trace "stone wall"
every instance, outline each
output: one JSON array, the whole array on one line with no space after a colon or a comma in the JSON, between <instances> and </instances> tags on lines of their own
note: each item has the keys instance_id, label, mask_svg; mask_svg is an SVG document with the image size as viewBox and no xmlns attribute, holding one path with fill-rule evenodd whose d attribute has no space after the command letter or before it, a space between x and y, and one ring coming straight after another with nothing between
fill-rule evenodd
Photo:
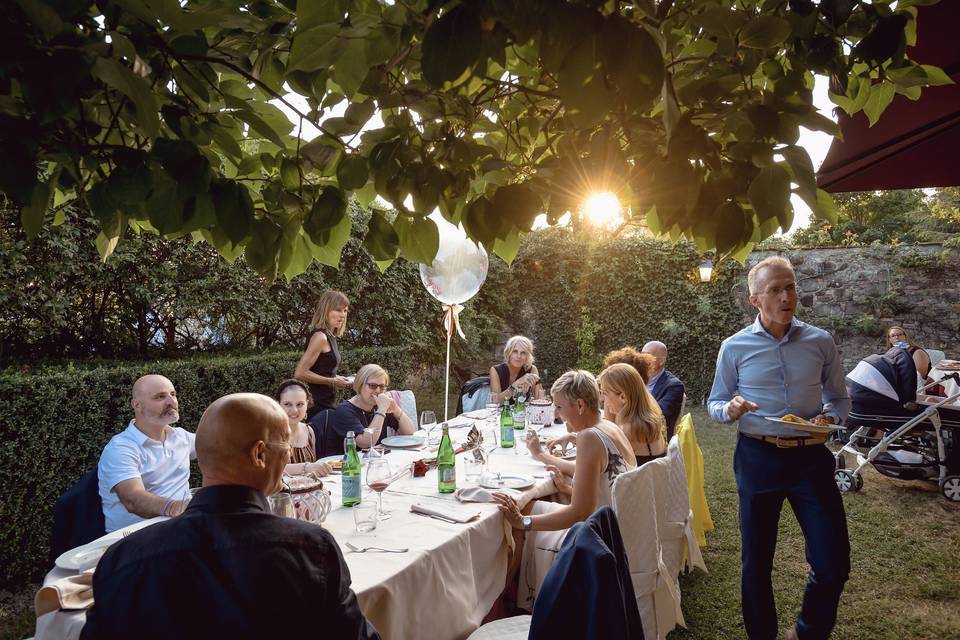
<instances>
[{"instance_id":1,"label":"stone wall","mask_svg":"<svg viewBox=\"0 0 960 640\"><path fill-rule=\"evenodd\" d=\"M752 322L756 312L748 303L745 282L747 269L769 255L782 255L790 260L797 272L800 295L799 318L828 330L833 334L843 357L845 370L850 371L864 356L883 350L883 336L886 328L895 324L903 326L920 346L946 351L948 357L960 358L960 254L945 250L938 244L904 246L841 247L755 252L749 256L744 272L744 284L735 288L737 299L744 312L744 322Z\"/></svg>"}]
</instances>

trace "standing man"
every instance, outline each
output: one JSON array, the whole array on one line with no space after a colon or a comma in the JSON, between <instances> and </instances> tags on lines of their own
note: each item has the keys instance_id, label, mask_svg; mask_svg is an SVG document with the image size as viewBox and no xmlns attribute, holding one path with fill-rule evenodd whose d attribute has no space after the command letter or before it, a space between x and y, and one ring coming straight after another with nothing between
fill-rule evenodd
<instances>
[{"instance_id":1,"label":"standing man","mask_svg":"<svg viewBox=\"0 0 960 640\"><path fill-rule=\"evenodd\" d=\"M787 499L803 531L810 570L800 612L787 639L827 639L835 623L839 599L850 570L850 547L842 499L833 479L834 458L824 444L826 436L809 434L763 418L792 413L806 419L821 419L836 425L845 419L850 407L841 360L830 334L794 318L798 298L795 274L790 262L781 257L769 257L753 267L747 276L751 303L760 312L754 323L722 342L707 410L719 422L739 421L734 467L738 490L742 544L742 610L746 632L750 640L772 640L777 638L778 627L771 578L781 507Z\"/></svg>"},{"instance_id":2,"label":"standing man","mask_svg":"<svg viewBox=\"0 0 960 640\"><path fill-rule=\"evenodd\" d=\"M203 484L181 516L133 532L109 548L97 566L93 579L94 603L81 633L81 640L133 638L152 640L231 638L331 638L349 640L380 640L376 631L360 611L349 572L337 543L328 531L314 524L272 514L266 497L278 493L290 454L290 429L285 412L275 400L258 394L244 393L224 396L205 409L195 436Z\"/></svg>"},{"instance_id":3,"label":"standing man","mask_svg":"<svg viewBox=\"0 0 960 640\"><path fill-rule=\"evenodd\" d=\"M682 381L665 368L667 361L667 349L664 343L657 341L650 341L643 346L642 352L652 355L656 361L656 367L651 371L647 387L660 407L665 419L667 434L666 438L668 442L672 437L683 406L685 387Z\"/></svg>"},{"instance_id":4,"label":"standing man","mask_svg":"<svg viewBox=\"0 0 960 640\"><path fill-rule=\"evenodd\" d=\"M113 437L105 447L98 464L99 495L102 501L106 533L155 516L175 516L182 512L187 502L184 497L189 488L190 460L195 458L194 434L173 425L179 420L179 406L175 388L170 380L161 375L144 375L134 383L131 403L134 414L126 429Z\"/></svg>"}]
</instances>

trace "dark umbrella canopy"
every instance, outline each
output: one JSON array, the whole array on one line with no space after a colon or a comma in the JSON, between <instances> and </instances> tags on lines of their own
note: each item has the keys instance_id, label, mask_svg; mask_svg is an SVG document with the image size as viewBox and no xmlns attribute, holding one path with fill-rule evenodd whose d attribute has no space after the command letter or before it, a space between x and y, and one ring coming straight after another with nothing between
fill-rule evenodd
<instances>
[{"instance_id":1,"label":"dark umbrella canopy","mask_svg":"<svg viewBox=\"0 0 960 640\"><path fill-rule=\"evenodd\" d=\"M960 144L960 32L960 0L943 0L936 5L919 7L917 22L917 45L907 51L915 62L941 67L957 84L924 88L920 99L914 102L898 94L871 129L862 110L853 117L840 113L838 122L843 133L843 141L835 138L818 173L818 186L830 192L843 192L955 186L960 185L960 162L956 159Z\"/></svg>"}]
</instances>

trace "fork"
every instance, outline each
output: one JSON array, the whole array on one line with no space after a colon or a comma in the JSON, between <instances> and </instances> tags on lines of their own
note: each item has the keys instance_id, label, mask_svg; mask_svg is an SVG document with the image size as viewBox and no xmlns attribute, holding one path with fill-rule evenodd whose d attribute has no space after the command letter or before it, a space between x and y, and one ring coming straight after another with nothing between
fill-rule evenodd
<instances>
[{"instance_id":1,"label":"fork","mask_svg":"<svg viewBox=\"0 0 960 640\"><path fill-rule=\"evenodd\" d=\"M404 553L408 551L408 548L397 549L393 549L374 546L358 547L346 540L345 544L352 552L359 553L363 553L370 550L393 553Z\"/></svg>"}]
</instances>

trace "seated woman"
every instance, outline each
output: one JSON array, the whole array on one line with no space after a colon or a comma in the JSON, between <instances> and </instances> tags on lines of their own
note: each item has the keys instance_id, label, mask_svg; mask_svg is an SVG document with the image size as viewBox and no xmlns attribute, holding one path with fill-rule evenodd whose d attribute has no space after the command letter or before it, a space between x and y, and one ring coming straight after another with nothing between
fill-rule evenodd
<instances>
[{"instance_id":1,"label":"seated woman","mask_svg":"<svg viewBox=\"0 0 960 640\"><path fill-rule=\"evenodd\" d=\"M303 422L312 400L307 385L299 380L289 379L281 383L276 393L276 399L287 414L290 431L290 461L283 472L287 475L304 475L310 473L322 476L331 475L332 469L329 464L317 461L315 436L314 430Z\"/></svg>"},{"instance_id":2,"label":"seated woman","mask_svg":"<svg viewBox=\"0 0 960 640\"><path fill-rule=\"evenodd\" d=\"M665 419L659 406L646 387L641 376L634 367L625 363L617 363L610 366L600 374L599 379L604 406L604 417L615 423L623 430L635 453L637 467L666 453L666 441L664 435L666 431Z\"/></svg>"},{"instance_id":3,"label":"seated woman","mask_svg":"<svg viewBox=\"0 0 960 640\"><path fill-rule=\"evenodd\" d=\"M504 362L490 368L490 402L502 404L505 399L512 398L518 395L522 395L529 399L539 399L543 397L543 390L539 383L539 375L537 369L534 365L534 347L531 340L523 336L513 336L507 341L504 351Z\"/></svg>"},{"instance_id":4,"label":"seated woman","mask_svg":"<svg viewBox=\"0 0 960 640\"><path fill-rule=\"evenodd\" d=\"M906 349L912 356L915 364L918 376L918 380L922 383L929 381L928 377L931 367L931 361L929 355L924 349L913 343L911 338L904 328L899 326L892 326L888 329L886 341L886 349L891 348L899 343L906 345Z\"/></svg>"},{"instance_id":5,"label":"seated woman","mask_svg":"<svg viewBox=\"0 0 960 640\"><path fill-rule=\"evenodd\" d=\"M353 385L356 395L340 403L330 415L326 430L326 443L328 451L343 452L343 440L350 431L354 432L358 449L367 449L379 443L388 433L388 429L392 429L396 434L409 435L414 433L415 427L411 418L407 416L388 393L389 377L385 369L375 364L366 364L357 371Z\"/></svg>"},{"instance_id":6,"label":"seated woman","mask_svg":"<svg viewBox=\"0 0 960 640\"><path fill-rule=\"evenodd\" d=\"M632 347L629 346L610 352L604 357L603 364L605 369L616 363L625 363L634 367L640 375L644 384L648 384L651 377L651 373L656 367L656 358L651 354L641 352Z\"/></svg>"},{"instance_id":7,"label":"seated woman","mask_svg":"<svg viewBox=\"0 0 960 640\"><path fill-rule=\"evenodd\" d=\"M331 290L325 292L320 299L310 324L310 334L307 340L305 350L295 368L294 377L307 383L313 402L308 414L311 418L319 410L336 407L337 387L348 387L350 383L348 378L337 374L341 359L338 347L338 338L344 335L349 305L349 299L341 292Z\"/></svg>"},{"instance_id":8,"label":"seated woman","mask_svg":"<svg viewBox=\"0 0 960 640\"><path fill-rule=\"evenodd\" d=\"M516 549L522 549L522 556L512 559L508 581L519 567L518 607L528 608L550 566L568 528L585 519L601 506L612 504L612 485L618 475L634 468L634 453L624 433L615 425L601 418L599 407L599 388L593 375L585 370L565 372L550 388L556 411L563 419L569 431L578 434L578 454L575 463L552 456L542 449L537 434L528 433L527 445L534 458L573 478L569 505L535 501L522 511L510 495L494 494L500 511L515 530ZM562 489L564 482L557 473L558 487Z\"/></svg>"}]
</instances>

